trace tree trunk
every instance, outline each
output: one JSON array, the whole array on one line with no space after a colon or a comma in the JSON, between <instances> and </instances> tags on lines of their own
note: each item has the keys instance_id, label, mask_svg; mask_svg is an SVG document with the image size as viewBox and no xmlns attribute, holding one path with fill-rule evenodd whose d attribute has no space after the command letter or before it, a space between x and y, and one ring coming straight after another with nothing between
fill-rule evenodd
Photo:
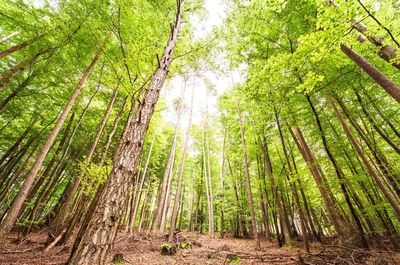
<instances>
[{"instance_id":1,"label":"tree trunk","mask_svg":"<svg viewBox=\"0 0 400 265\"><path fill-rule=\"evenodd\" d=\"M222 149L221 166L220 179L221 185L221 227L220 232L222 240L224 238L225 230L224 232L225 226L224 212L225 208L225 183L224 179L225 175L225 160L226 144L226 140L227 130L225 126L224 131L223 150Z\"/></svg>"},{"instance_id":2,"label":"tree trunk","mask_svg":"<svg viewBox=\"0 0 400 265\"><path fill-rule=\"evenodd\" d=\"M47 34L48 33L42 33L37 36L22 43L14 46L2 51L0 51L0 59L7 56L24 48L30 45ZM15 33L14 37L16 35Z\"/></svg>"},{"instance_id":3,"label":"tree trunk","mask_svg":"<svg viewBox=\"0 0 400 265\"><path fill-rule=\"evenodd\" d=\"M6 36L1 39L0 40L0 44L2 44L6 42L12 38L16 36L22 32L20 31L16 31Z\"/></svg>"},{"instance_id":4,"label":"tree trunk","mask_svg":"<svg viewBox=\"0 0 400 265\"><path fill-rule=\"evenodd\" d=\"M344 44L341 44L340 46L343 53L345 54L354 62L361 68L372 78L391 96L400 104L400 87L395 84L376 68L366 60L350 48Z\"/></svg>"},{"instance_id":5,"label":"tree trunk","mask_svg":"<svg viewBox=\"0 0 400 265\"><path fill-rule=\"evenodd\" d=\"M157 133L157 129L154 133L148 154L145 166L143 172L142 177L140 181L140 186L139 184L137 195L134 201L132 206L133 210L131 208L131 213L128 226L128 232L131 233L133 232L138 209L139 209L139 205L142 194L142 191L146 175L150 160L152 152L153 147Z\"/></svg>"},{"instance_id":6,"label":"tree trunk","mask_svg":"<svg viewBox=\"0 0 400 265\"><path fill-rule=\"evenodd\" d=\"M194 88L192 91L191 103L189 113L188 127L187 128L182 155L180 168L177 186L176 188L175 199L172 213L170 226L169 231L169 236L168 241L173 243L174 239L174 235L178 213L180 202L179 204L181 190L182 186L183 176L186 158L186 155L188 147L188 143L190 136L191 125L192 119L192 113L194 97Z\"/></svg>"},{"instance_id":7,"label":"tree trunk","mask_svg":"<svg viewBox=\"0 0 400 265\"><path fill-rule=\"evenodd\" d=\"M318 167L315 159L300 129L295 127L295 133L293 133L294 138L295 142L299 149L304 159L308 165L323 198L329 214L330 220L339 236L339 237L343 242L346 238L346 234L343 230L343 228L340 223L340 218L338 214L334 204L330 197L328 188L324 182Z\"/></svg>"},{"instance_id":8,"label":"tree trunk","mask_svg":"<svg viewBox=\"0 0 400 265\"><path fill-rule=\"evenodd\" d=\"M141 101L134 118L130 119L123 139L114 157L113 169L100 195L93 214L89 220L87 228L81 229L76 240L70 257L68 263L69 265L86 264L96 264L100 265L107 264L107 255L111 248L118 230L118 226L122 212L128 196L132 175L139 161L143 146L144 139L159 96L160 91L165 81L172 58L172 54L175 47L178 34L178 29L181 23L181 15L183 8L183 0L177 2L178 7L176 20L171 30L171 34L158 68L152 76L148 89L145 92L143 100Z\"/></svg>"},{"instance_id":9,"label":"tree trunk","mask_svg":"<svg viewBox=\"0 0 400 265\"><path fill-rule=\"evenodd\" d=\"M335 104L332 100L329 100L335 112L335 113L339 120L345 133L358 154L366 167L368 171L375 181L378 187L389 203L392 207L398 218L400 221L400 208L399 203L386 187L368 160L363 151L347 126L342 116L338 110Z\"/></svg>"},{"instance_id":10,"label":"tree trunk","mask_svg":"<svg viewBox=\"0 0 400 265\"><path fill-rule=\"evenodd\" d=\"M61 231L68 213L70 207L77 192L80 185L81 180L85 174L85 170L81 169L77 175L74 179L73 183L62 208L58 214L54 222L54 228L53 233L57 234ZM111 98L108 104L107 108L101 121L95 137L92 142L87 152L86 157L86 162L90 165L97 145L103 132L106 125L112 109L119 90L119 83L114 90ZM87 196L81 197L85 201Z\"/></svg>"},{"instance_id":11,"label":"tree trunk","mask_svg":"<svg viewBox=\"0 0 400 265\"><path fill-rule=\"evenodd\" d=\"M94 67L100 55L100 51L98 51L94 58L76 87L65 107L60 116L56 124L47 139L38 157L27 175L25 180L11 206L5 218L0 226L0 244L5 238L8 233L11 229L15 222L21 207L25 200L38 172L40 169L46 156L55 140L69 112L73 106L79 93Z\"/></svg>"},{"instance_id":12,"label":"tree trunk","mask_svg":"<svg viewBox=\"0 0 400 265\"><path fill-rule=\"evenodd\" d=\"M248 198L249 202L251 222L251 226L253 235L257 238L256 247L257 250L260 250L261 248L257 230L255 214L254 210L254 206L251 187L249 168L247 156L246 145L244 130L239 101L238 103L237 101L237 106L238 116L240 128L241 138L242 148L244 160L244 171L246 179L247 193Z\"/></svg>"},{"instance_id":13,"label":"tree trunk","mask_svg":"<svg viewBox=\"0 0 400 265\"><path fill-rule=\"evenodd\" d=\"M166 167L165 165L163 176L162 183L159 196L157 202L156 212L152 222L151 231L154 232L160 232L160 223L163 215L165 202L166 200L168 187L169 185L169 180L175 155L179 129L180 129L181 109L181 105L178 105L177 112L177 118L174 135L172 143L168 157Z\"/></svg>"},{"instance_id":14,"label":"tree trunk","mask_svg":"<svg viewBox=\"0 0 400 265\"><path fill-rule=\"evenodd\" d=\"M323 129L320 121L319 116L309 96L310 95L306 95L307 100L315 117L317 124L322 140L324 148L331 162L335 169L336 174L340 182L340 186L345 198L347 204L350 210L352 217L356 224L361 241L363 247L368 249L368 244L362 225L361 221L357 215L349 196L348 188L346 186L344 182L345 180L345 176L336 159L331 152Z\"/></svg>"}]
</instances>

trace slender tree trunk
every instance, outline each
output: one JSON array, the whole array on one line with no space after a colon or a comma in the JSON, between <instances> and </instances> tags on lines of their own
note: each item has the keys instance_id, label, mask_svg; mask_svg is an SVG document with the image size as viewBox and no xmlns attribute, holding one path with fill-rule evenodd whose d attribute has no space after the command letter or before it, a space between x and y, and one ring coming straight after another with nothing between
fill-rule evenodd
<instances>
[{"instance_id":1,"label":"slender tree trunk","mask_svg":"<svg viewBox=\"0 0 400 265\"><path fill-rule=\"evenodd\" d=\"M85 170L80 170L75 178L67 196L67 198L61 210L58 214L54 222L54 227L55 235L59 233L64 225L67 215L71 205L80 185L81 180L85 174ZM96 147L98 143L106 125L112 109L119 90L119 83L114 90L111 98L108 105L103 117L99 125L96 135L91 144L87 152L86 157L86 161L89 165L91 163ZM82 197L83 200L88 200L87 199L85 194L85 199Z\"/></svg>"},{"instance_id":2,"label":"slender tree trunk","mask_svg":"<svg viewBox=\"0 0 400 265\"><path fill-rule=\"evenodd\" d=\"M345 54L354 62L361 68L372 78L391 96L400 104L400 87L395 84L376 68L366 60L350 48L344 44L341 44L340 46L343 53Z\"/></svg>"},{"instance_id":3,"label":"slender tree trunk","mask_svg":"<svg viewBox=\"0 0 400 265\"><path fill-rule=\"evenodd\" d=\"M227 130L225 126L224 131L223 150L222 149L221 166L220 179L221 185L221 227L220 232L222 240L224 238L225 230L224 232L225 226L224 212L225 210L225 184L224 180L225 172L225 160L226 144L226 140Z\"/></svg>"},{"instance_id":4,"label":"slender tree trunk","mask_svg":"<svg viewBox=\"0 0 400 265\"><path fill-rule=\"evenodd\" d=\"M368 248L368 244L362 225L361 221L357 215L349 196L348 188L344 182L345 180L345 176L336 159L331 152L323 129L320 121L319 116L309 96L306 95L307 100L311 108L316 120L318 127L322 140L324 148L331 162L335 169L338 178L340 182L340 186L345 197L346 202L350 210L352 217L356 224L361 241L363 247Z\"/></svg>"},{"instance_id":5,"label":"slender tree trunk","mask_svg":"<svg viewBox=\"0 0 400 265\"><path fill-rule=\"evenodd\" d=\"M0 52L0 59L7 56L24 48L30 45L41 38L47 34L48 33L42 33L37 36L22 43L11 47L5 50L1 51ZM3 41L4 40L0 41L3 42Z\"/></svg>"},{"instance_id":6,"label":"slender tree trunk","mask_svg":"<svg viewBox=\"0 0 400 265\"><path fill-rule=\"evenodd\" d=\"M346 234L343 230L343 228L340 223L340 218L333 202L329 195L329 191L328 188L324 182L320 172L318 168L317 163L300 129L296 128L293 134L295 142L301 152L304 159L307 163L323 198L329 214L330 220L339 236L339 237L343 242L346 238Z\"/></svg>"},{"instance_id":7,"label":"slender tree trunk","mask_svg":"<svg viewBox=\"0 0 400 265\"><path fill-rule=\"evenodd\" d=\"M183 10L183 0L177 2L178 7L176 20L171 30L171 34L158 67L152 77L148 88L145 92L144 97L139 106L134 118L130 119L123 139L114 157L113 169L100 195L93 214L90 219L87 226L79 232L76 240L68 263L69 265L86 264L95 264L102 265L107 263L107 255L111 248L118 230L118 226L122 212L128 196L132 175L139 161L143 146L144 139L159 96L160 91L165 81L172 58L172 54L175 47L178 34L178 30L181 23L181 14Z\"/></svg>"},{"instance_id":8,"label":"slender tree trunk","mask_svg":"<svg viewBox=\"0 0 400 265\"><path fill-rule=\"evenodd\" d=\"M335 113L339 120L345 133L366 167L368 171L375 181L378 187L389 203L392 207L398 218L400 221L400 209L399 202L387 188L374 169L368 160L360 146L356 140L347 126L342 116L338 110L334 102L330 99L330 103L334 109Z\"/></svg>"},{"instance_id":9,"label":"slender tree trunk","mask_svg":"<svg viewBox=\"0 0 400 265\"><path fill-rule=\"evenodd\" d=\"M0 74L0 91L2 90L10 84L13 80L15 76L21 73L26 69L30 67L34 64L35 64L39 57L46 53L51 52L51 49L46 49L46 50L38 52L32 57L21 62L11 68L4 74Z\"/></svg>"},{"instance_id":10,"label":"slender tree trunk","mask_svg":"<svg viewBox=\"0 0 400 265\"><path fill-rule=\"evenodd\" d=\"M400 147L390 139L390 137L376 124L371 115L366 108L366 107L362 100L360 95L357 90L354 89L357 99L365 116L366 116L369 121L378 134L392 147L394 151L396 151L400 156Z\"/></svg>"},{"instance_id":11,"label":"slender tree trunk","mask_svg":"<svg viewBox=\"0 0 400 265\"><path fill-rule=\"evenodd\" d=\"M125 111L126 106L128 97L125 97L124 101L120 110L117 115L117 116L114 121L112 128L107 137L107 139L103 149L99 164L101 166L103 166L104 163L106 158L109 151L110 146L114 135L117 129L119 123Z\"/></svg>"},{"instance_id":12,"label":"slender tree trunk","mask_svg":"<svg viewBox=\"0 0 400 265\"><path fill-rule=\"evenodd\" d=\"M257 250L261 249L260 242L258 235L256 221L254 209L254 205L253 200L251 186L249 168L247 154L246 147L245 134L244 129L239 102L237 102L237 108L239 121L241 137L243 155L244 157L244 171L246 179L247 193L249 204L250 209L251 225L253 236L257 237L256 248Z\"/></svg>"},{"instance_id":13,"label":"slender tree trunk","mask_svg":"<svg viewBox=\"0 0 400 265\"><path fill-rule=\"evenodd\" d=\"M177 217L178 215L180 195L182 186L183 176L185 165L187 151L188 147L188 143L190 136L191 125L192 119L192 113L194 97L194 89L192 90L191 103L189 113L188 127L187 128L186 133L183 150L180 168L177 186L176 188L175 197L171 219L171 223L170 224L168 241L173 243L174 239L174 234L176 226Z\"/></svg>"},{"instance_id":14,"label":"slender tree trunk","mask_svg":"<svg viewBox=\"0 0 400 265\"><path fill-rule=\"evenodd\" d=\"M144 169L143 170L142 178L141 178L139 187L138 188L138 192L132 206L133 209L131 213L130 220L129 218L128 232L131 233L133 232L136 218L142 193L142 191L148 168L152 152L153 147L157 133L157 129L154 133L151 143Z\"/></svg>"},{"instance_id":15,"label":"slender tree trunk","mask_svg":"<svg viewBox=\"0 0 400 265\"><path fill-rule=\"evenodd\" d=\"M9 40L21 33L21 31L16 31L14 32L13 32L10 34L6 36L1 39L0 40L0 44L6 43Z\"/></svg>"},{"instance_id":16,"label":"slender tree trunk","mask_svg":"<svg viewBox=\"0 0 400 265\"><path fill-rule=\"evenodd\" d=\"M27 175L25 180L11 206L7 213L7 214L0 226L0 244L5 238L8 233L11 229L15 222L21 207L25 200L38 172L40 169L46 156L55 140L69 112L73 106L79 93L94 67L100 55L100 51L96 53L94 58L76 87L64 109L59 118L56 124L48 137L38 157Z\"/></svg>"},{"instance_id":17,"label":"slender tree trunk","mask_svg":"<svg viewBox=\"0 0 400 265\"><path fill-rule=\"evenodd\" d=\"M175 155L179 129L180 129L181 109L181 105L178 105L177 112L178 117L176 122L174 135L172 143L168 157L166 167L165 165L163 176L162 183L159 196L158 197L156 211L152 224L151 229L152 232L160 232L160 223L163 215L164 209L167 193L169 180Z\"/></svg>"}]
</instances>

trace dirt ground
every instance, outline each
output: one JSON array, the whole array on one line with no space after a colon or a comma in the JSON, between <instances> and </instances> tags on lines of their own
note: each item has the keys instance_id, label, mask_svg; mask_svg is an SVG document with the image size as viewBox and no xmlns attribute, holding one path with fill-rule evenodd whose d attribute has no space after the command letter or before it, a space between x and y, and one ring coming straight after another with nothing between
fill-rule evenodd
<instances>
[{"instance_id":1,"label":"dirt ground","mask_svg":"<svg viewBox=\"0 0 400 265\"><path fill-rule=\"evenodd\" d=\"M169 264L245 264L345 264L400 264L400 254L392 251L373 250L369 251L345 247L329 245L324 246L317 244L312 245L311 255L306 255L301 247L301 242L296 242L296 247L277 248L276 243L262 242L262 251L255 251L255 241L251 239L241 239L229 237L222 239L217 237L212 239L207 236L194 233L182 233L178 235L178 242L187 242L192 245L190 249L178 249L177 254L170 256L161 254L161 245L167 242L162 237L154 238L141 234L131 238L121 233L116 242L111 258L116 256L123 257L123 261L117 264ZM71 245L54 247L50 251L45 252L46 231L42 231L31 234L23 244L16 244L17 234L12 234L5 246L0 252L0 265L60 265L66 262L71 250Z\"/></svg>"}]
</instances>

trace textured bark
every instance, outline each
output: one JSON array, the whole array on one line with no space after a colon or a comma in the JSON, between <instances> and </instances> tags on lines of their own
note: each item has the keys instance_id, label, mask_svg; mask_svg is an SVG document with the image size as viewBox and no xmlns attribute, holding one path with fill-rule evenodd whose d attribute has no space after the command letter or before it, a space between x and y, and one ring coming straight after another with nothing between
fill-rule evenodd
<instances>
[{"instance_id":1,"label":"textured bark","mask_svg":"<svg viewBox=\"0 0 400 265\"><path fill-rule=\"evenodd\" d=\"M370 63L350 48L344 44L341 44L341 51L345 54L362 69L372 78L391 96L400 104L400 87L393 82L382 73Z\"/></svg>"},{"instance_id":2,"label":"textured bark","mask_svg":"<svg viewBox=\"0 0 400 265\"><path fill-rule=\"evenodd\" d=\"M175 194L175 199L173 207L173 209L171 217L171 221L169 231L169 236L168 241L173 243L174 239L174 235L178 213L179 207L180 195L182 187L183 177L184 170L185 166L186 157L190 135L191 126L192 118L192 114L194 95L194 88L192 91L191 103L189 113L189 118L188 125L185 138L180 167L178 181Z\"/></svg>"},{"instance_id":3,"label":"textured bark","mask_svg":"<svg viewBox=\"0 0 400 265\"><path fill-rule=\"evenodd\" d=\"M241 139L243 155L244 159L244 171L246 180L247 194L249 203L250 211L250 218L252 231L253 235L257 238L256 249L261 249L260 243L257 234L257 228L255 215L254 208L254 204L252 194L249 169L247 154L246 147L245 135L240 106L239 102L237 102L237 106L238 116L240 128Z\"/></svg>"},{"instance_id":4,"label":"textured bark","mask_svg":"<svg viewBox=\"0 0 400 265\"><path fill-rule=\"evenodd\" d=\"M165 81L172 58L172 54L175 47L178 34L178 29L181 23L181 14L183 7L183 1L178 1L178 9L175 23L171 30L171 34L158 68L152 76L151 81L137 110L134 117L130 119L123 139L114 157L113 168L109 177L100 195L92 217L88 224L87 228L80 231L76 240L68 263L69 265L82 264L107 264L107 255L111 248L118 230L118 226L121 216L123 210L128 197L132 176L139 161L143 147L144 139L159 96L160 91Z\"/></svg>"},{"instance_id":5,"label":"textured bark","mask_svg":"<svg viewBox=\"0 0 400 265\"><path fill-rule=\"evenodd\" d=\"M384 183L381 179L368 160L366 156L358 143L347 126L341 114L338 110L334 102L330 99L330 103L334 109L335 113L338 118L345 133L358 154L366 167L369 173L372 177L380 190L386 199L392 207L399 220L400 220L400 209L399 202L387 188Z\"/></svg>"},{"instance_id":6,"label":"textured bark","mask_svg":"<svg viewBox=\"0 0 400 265\"><path fill-rule=\"evenodd\" d=\"M73 92L65 107L48 137L38 157L34 163L19 191L10 208L5 218L0 226L0 241L4 240L6 235L11 229L15 222L21 207L25 200L38 172L40 169L46 156L54 142L69 112L73 106L79 93L94 67L100 55L100 52L97 52L94 58L76 87Z\"/></svg>"}]
</instances>

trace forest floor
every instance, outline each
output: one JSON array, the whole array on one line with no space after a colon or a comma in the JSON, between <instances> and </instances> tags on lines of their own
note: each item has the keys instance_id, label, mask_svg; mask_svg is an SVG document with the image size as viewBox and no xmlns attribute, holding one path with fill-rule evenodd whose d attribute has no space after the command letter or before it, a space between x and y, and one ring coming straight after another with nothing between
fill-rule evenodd
<instances>
[{"instance_id":1,"label":"forest floor","mask_svg":"<svg viewBox=\"0 0 400 265\"><path fill-rule=\"evenodd\" d=\"M279 248L274 244L262 240L262 251L255 251L255 241L251 239L243 239L227 236L223 239L217 237L212 239L205 235L185 232L177 236L179 242L185 242L191 244L190 248L179 249L175 255L161 255L161 246L167 242L164 237L152 238L145 235L137 235L133 238L120 233L116 243L111 257L119 257L120 261L113 264L144 264L148 265L155 264L240 264L338 264L375 264L379 265L394 264L400 264L400 253L387 250L372 250L368 251L334 245L311 244L311 255L305 255L300 242L295 242L296 246ZM66 263L71 250L72 245L54 247L48 252L44 252L47 235L45 231L32 233L24 243L20 244L15 243L18 235L14 233L9 237L7 243L0 252L0 265L60 265Z\"/></svg>"}]
</instances>

